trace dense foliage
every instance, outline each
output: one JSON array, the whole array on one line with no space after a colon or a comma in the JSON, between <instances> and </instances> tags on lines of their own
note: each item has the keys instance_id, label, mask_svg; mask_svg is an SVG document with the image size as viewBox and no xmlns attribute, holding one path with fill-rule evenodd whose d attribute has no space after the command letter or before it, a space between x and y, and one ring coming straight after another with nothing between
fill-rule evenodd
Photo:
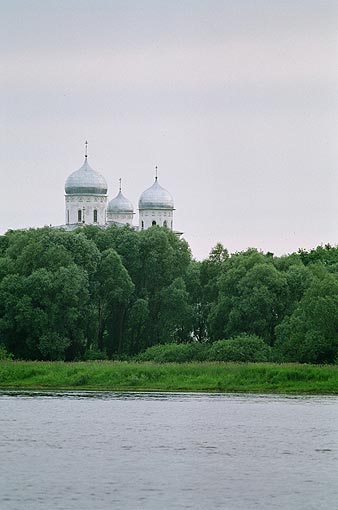
<instances>
[{"instance_id":1,"label":"dense foliage","mask_svg":"<svg viewBox=\"0 0 338 510\"><path fill-rule=\"evenodd\" d=\"M317 363L335 363L338 358L338 248L327 246L279 257L252 249L232 255L219 243L203 262L193 260L187 243L165 228L155 226L140 233L129 227L102 229L94 226L80 228L72 232L51 228L11 231L0 237L0 340L1 352L18 359L61 360L136 358L148 360L157 358L162 361L218 360L223 361L293 361Z\"/></svg>"}]
</instances>

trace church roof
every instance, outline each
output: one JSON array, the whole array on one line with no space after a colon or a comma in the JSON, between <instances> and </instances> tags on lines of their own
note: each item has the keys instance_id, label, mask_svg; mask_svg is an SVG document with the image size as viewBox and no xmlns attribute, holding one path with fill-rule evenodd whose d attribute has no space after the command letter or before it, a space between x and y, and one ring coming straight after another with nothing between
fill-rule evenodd
<instances>
[{"instance_id":1,"label":"church roof","mask_svg":"<svg viewBox=\"0 0 338 510\"><path fill-rule=\"evenodd\" d=\"M159 185L157 176L152 186L143 192L139 200L139 210L152 209L174 209L174 202L172 197L169 192Z\"/></svg>"},{"instance_id":2,"label":"church roof","mask_svg":"<svg viewBox=\"0 0 338 510\"><path fill-rule=\"evenodd\" d=\"M101 174L97 172L89 165L87 156L85 156L84 162L82 166L68 177L65 184L65 190L66 194L94 194L105 195L108 189L106 180Z\"/></svg>"},{"instance_id":3,"label":"church roof","mask_svg":"<svg viewBox=\"0 0 338 510\"><path fill-rule=\"evenodd\" d=\"M119 192L117 196L111 200L108 204L107 210L108 212L121 213L126 213L130 214L134 212L133 209L133 205L130 200L129 200L123 195L121 190L119 190Z\"/></svg>"}]
</instances>

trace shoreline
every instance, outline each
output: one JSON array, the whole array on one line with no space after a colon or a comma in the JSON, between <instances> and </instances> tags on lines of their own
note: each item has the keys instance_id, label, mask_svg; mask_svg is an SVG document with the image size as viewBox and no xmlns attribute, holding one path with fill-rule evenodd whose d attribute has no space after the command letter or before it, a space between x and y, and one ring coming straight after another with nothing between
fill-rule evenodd
<instances>
[{"instance_id":1,"label":"shoreline","mask_svg":"<svg viewBox=\"0 0 338 510\"><path fill-rule=\"evenodd\" d=\"M172 363L163 364L113 361L67 362L15 361L0 361L0 391L85 391L144 392L153 393L157 392L196 393L219 393L295 395L338 395L338 365L312 365L261 363L184 363L180 364Z\"/></svg>"}]
</instances>

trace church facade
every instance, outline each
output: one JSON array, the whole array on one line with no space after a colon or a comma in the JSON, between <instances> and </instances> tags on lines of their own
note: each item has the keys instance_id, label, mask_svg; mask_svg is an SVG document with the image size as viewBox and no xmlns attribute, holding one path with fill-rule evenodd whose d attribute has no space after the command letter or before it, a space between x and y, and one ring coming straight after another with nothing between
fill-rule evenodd
<instances>
[{"instance_id":1,"label":"church facade","mask_svg":"<svg viewBox=\"0 0 338 510\"><path fill-rule=\"evenodd\" d=\"M88 164L87 143L83 165L68 177L65 184L65 228L71 230L82 225L96 225L104 227L114 224L120 226L128 224L142 230L157 225L173 230L174 202L170 193L158 184L157 169L154 183L140 195L138 204L139 216L139 225L133 226L133 220L135 214L133 204L122 194L121 179L118 194L108 202L108 186L105 178Z\"/></svg>"}]
</instances>

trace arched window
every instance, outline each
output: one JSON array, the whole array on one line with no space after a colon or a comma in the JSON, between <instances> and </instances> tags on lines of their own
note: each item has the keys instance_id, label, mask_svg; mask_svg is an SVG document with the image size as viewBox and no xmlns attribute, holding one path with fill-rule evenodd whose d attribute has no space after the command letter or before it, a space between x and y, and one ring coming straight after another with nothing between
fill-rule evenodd
<instances>
[{"instance_id":1,"label":"arched window","mask_svg":"<svg viewBox=\"0 0 338 510\"><path fill-rule=\"evenodd\" d=\"M144 228L144 222L142 219L141 225L142 231Z\"/></svg>"},{"instance_id":2,"label":"arched window","mask_svg":"<svg viewBox=\"0 0 338 510\"><path fill-rule=\"evenodd\" d=\"M69 224L69 208L67 211L67 224Z\"/></svg>"},{"instance_id":3,"label":"arched window","mask_svg":"<svg viewBox=\"0 0 338 510\"><path fill-rule=\"evenodd\" d=\"M167 227L167 222L168 221L164 220L163 225L163 227Z\"/></svg>"},{"instance_id":4,"label":"arched window","mask_svg":"<svg viewBox=\"0 0 338 510\"><path fill-rule=\"evenodd\" d=\"M171 221L171 231L173 228L173 221Z\"/></svg>"},{"instance_id":5,"label":"arched window","mask_svg":"<svg viewBox=\"0 0 338 510\"><path fill-rule=\"evenodd\" d=\"M82 220L82 212L80 208L78 211L78 222L81 222Z\"/></svg>"},{"instance_id":6,"label":"arched window","mask_svg":"<svg viewBox=\"0 0 338 510\"><path fill-rule=\"evenodd\" d=\"M152 222L152 226L155 226L156 225L156 221L154 219Z\"/></svg>"},{"instance_id":7,"label":"arched window","mask_svg":"<svg viewBox=\"0 0 338 510\"><path fill-rule=\"evenodd\" d=\"M93 217L94 223L97 223L98 219L98 213L96 209L94 209L93 213Z\"/></svg>"}]
</instances>

